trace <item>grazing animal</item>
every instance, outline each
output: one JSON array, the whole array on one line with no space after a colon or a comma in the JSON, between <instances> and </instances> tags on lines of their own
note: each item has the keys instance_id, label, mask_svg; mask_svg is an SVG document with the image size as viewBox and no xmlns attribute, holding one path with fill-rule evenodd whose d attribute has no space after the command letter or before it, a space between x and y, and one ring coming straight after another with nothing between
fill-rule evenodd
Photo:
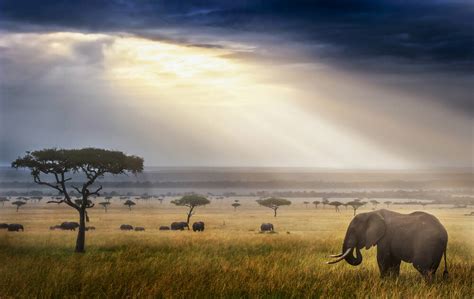
<instances>
[{"instance_id":1,"label":"grazing animal","mask_svg":"<svg viewBox=\"0 0 474 299\"><path fill-rule=\"evenodd\" d=\"M171 230L184 230L186 228L190 229L189 228L188 224L185 222L175 222L171 223Z\"/></svg>"},{"instance_id":2,"label":"grazing animal","mask_svg":"<svg viewBox=\"0 0 474 299\"><path fill-rule=\"evenodd\" d=\"M408 214L402 214L383 209L378 211L358 214L350 223L345 236L341 254L330 256L338 259L327 263L336 263L344 259L351 265L356 266L362 262L362 256L359 249L364 248L368 249L373 246L377 246L377 263L382 277L399 275L401 261L411 263L427 281L431 282L434 277L443 255L445 264L443 276L447 277L448 272L446 258L446 252L448 237L446 230L437 218L425 212L416 212ZM352 256L355 249L356 257Z\"/></svg>"},{"instance_id":3,"label":"grazing animal","mask_svg":"<svg viewBox=\"0 0 474 299\"><path fill-rule=\"evenodd\" d=\"M96 228L93 226L89 226L84 229L87 231L94 231Z\"/></svg>"},{"instance_id":4,"label":"grazing animal","mask_svg":"<svg viewBox=\"0 0 474 299\"><path fill-rule=\"evenodd\" d=\"M200 232L204 231L205 227L205 226L204 222L200 221L198 222L194 222L192 226L192 228L194 232L198 231Z\"/></svg>"},{"instance_id":5,"label":"grazing animal","mask_svg":"<svg viewBox=\"0 0 474 299\"><path fill-rule=\"evenodd\" d=\"M170 227L168 226L161 226L160 225L159 230L170 230Z\"/></svg>"},{"instance_id":6,"label":"grazing animal","mask_svg":"<svg viewBox=\"0 0 474 299\"><path fill-rule=\"evenodd\" d=\"M0 229L8 229L8 224L6 223L0 223Z\"/></svg>"},{"instance_id":7,"label":"grazing animal","mask_svg":"<svg viewBox=\"0 0 474 299\"><path fill-rule=\"evenodd\" d=\"M79 223L75 222L63 222L62 224L61 222L60 229L63 230L68 230L75 231L80 226Z\"/></svg>"},{"instance_id":8,"label":"grazing animal","mask_svg":"<svg viewBox=\"0 0 474 299\"><path fill-rule=\"evenodd\" d=\"M145 228L143 227L135 227L135 231L145 231Z\"/></svg>"},{"instance_id":9,"label":"grazing animal","mask_svg":"<svg viewBox=\"0 0 474 299\"><path fill-rule=\"evenodd\" d=\"M120 226L120 230L125 230L125 231L129 230L133 230L134 229L133 226L127 224L123 224Z\"/></svg>"},{"instance_id":10,"label":"grazing animal","mask_svg":"<svg viewBox=\"0 0 474 299\"><path fill-rule=\"evenodd\" d=\"M9 224L8 227L8 231L15 231L17 232L21 230L22 231L24 231L24 229L23 225L19 224Z\"/></svg>"},{"instance_id":11,"label":"grazing animal","mask_svg":"<svg viewBox=\"0 0 474 299\"><path fill-rule=\"evenodd\" d=\"M269 223L263 223L260 228L261 232L272 232L274 231L274 227L273 224Z\"/></svg>"}]
</instances>

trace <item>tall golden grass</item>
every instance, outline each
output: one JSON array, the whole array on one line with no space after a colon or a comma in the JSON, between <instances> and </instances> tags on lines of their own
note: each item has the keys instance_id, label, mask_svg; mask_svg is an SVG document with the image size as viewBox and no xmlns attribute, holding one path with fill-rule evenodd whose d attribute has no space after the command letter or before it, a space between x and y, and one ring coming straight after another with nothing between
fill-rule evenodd
<instances>
[{"instance_id":1,"label":"tall golden grass","mask_svg":"<svg viewBox=\"0 0 474 299\"><path fill-rule=\"evenodd\" d=\"M329 208L316 210L295 202L291 207L281 209L277 218L272 217L272 211L258 206L249 198L235 213L230 205L231 201L219 201L198 210L192 220L203 220L207 226L204 233L188 231L159 231L158 227L184 218L184 209L165 203L140 203L130 212L116 199L107 213L97 207L90 211L91 222L98 230L87 233L86 254L73 254L76 233L48 230L49 226L67 220L75 220L76 215L68 207L29 204L17 214L11 207L0 209L0 222L19 222L25 225L25 233L0 232L0 298L65 297L73 298L118 297L142 298L159 297L191 298L242 297L267 298L312 298L317 297L348 298L359 297L382 298L472 298L472 261L473 237L471 218L463 215L468 210L431 208L426 211L437 216L446 227L449 234L448 254L449 280L442 280L441 275L444 265L440 266L436 281L432 284L426 284L416 270L409 264L403 264L400 278L380 280L375 257L376 250L363 251L364 261L359 267L353 267L343 262L335 265L326 265L327 255L340 252L345 230L352 217L352 211L342 209L340 214ZM263 222L273 222L278 234L258 234L258 227ZM146 232L122 232L117 228L124 223L146 227ZM397 209L401 212L410 212L409 208ZM365 207L360 212L368 211L370 207Z\"/></svg>"}]
</instances>

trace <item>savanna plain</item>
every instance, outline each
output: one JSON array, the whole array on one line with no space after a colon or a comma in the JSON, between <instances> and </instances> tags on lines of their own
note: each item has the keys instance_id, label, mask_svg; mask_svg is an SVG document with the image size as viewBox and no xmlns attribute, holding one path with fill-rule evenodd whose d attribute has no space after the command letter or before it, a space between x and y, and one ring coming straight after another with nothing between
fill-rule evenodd
<instances>
[{"instance_id":1,"label":"savanna plain","mask_svg":"<svg viewBox=\"0 0 474 299\"><path fill-rule=\"evenodd\" d=\"M354 267L344 262L327 266L328 255L340 253L345 231L353 216L352 208L342 208L338 214L330 205L325 208L304 205L302 200L292 199L292 205L280 208L275 219L271 210L257 205L254 198L239 198L241 205L235 212L231 205L235 198L212 199L210 205L198 208L190 223L200 220L206 223L205 232L181 231L159 231L159 226L185 220L186 208L172 205L168 196L161 205L158 201L138 201L131 211L117 198L113 199L107 213L99 206L89 210L90 224L97 229L86 233L86 254L74 254L76 233L71 231L50 231L48 227L66 221L77 221L77 213L66 206L43 203L29 203L16 212L12 206L0 207L0 222L21 223L26 227L24 232L8 232L0 229L0 298L43 298L47 297L90 298L103 297L152 298L312 298L316 297L347 298L361 297L380 298L473 298L473 272L472 255L474 244L472 217L464 215L470 213L471 209L455 209L434 205L425 207L394 205L389 208L404 214L421 209L438 217L448 231L449 239L447 251L449 274L447 281L442 279L443 263L439 266L435 282L428 285L410 264L402 263L400 278L380 279L375 256L376 249L362 250L364 260L360 266ZM258 233L262 222L274 223L276 233ZM118 228L122 224L146 227L144 232L122 231ZM374 207L367 205L359 209L358 213L370 211Z\"/></svg>"}]
</instances>

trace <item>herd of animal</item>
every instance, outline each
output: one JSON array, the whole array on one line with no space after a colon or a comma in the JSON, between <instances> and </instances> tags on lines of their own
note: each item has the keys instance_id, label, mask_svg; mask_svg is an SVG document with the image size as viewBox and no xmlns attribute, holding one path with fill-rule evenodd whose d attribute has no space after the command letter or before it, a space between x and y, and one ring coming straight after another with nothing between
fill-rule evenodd
<instances>
[{"instance_id":1,"label":"herd of animal","mask_svg":"<svg viewBox=\"0 0 474 299\"><path fill-rule=\"evenodd\" d=\"M327 264L333 264L344 260L351 265L356 266L362 263L362 256L360 250L364 248L368 249L373 246L377 246L377 261L381 276L398 276L400 271L400 265L402 261L412 264L426 280L432 281L442 259L444 256L444 269L443 276L447 278L448 272L446 250L447 249L448 235L446 230L439 220L433 215L420 211L407 214L402 214L383 209L376 211L358 214L353 219L349 225L342 246L342 253L330 256L335 258ZM180 230L189 229L188 222L174 222L169 226L161 226L158 230ZM49 229L74 230L80 226L75 222L64 222L58 225ZM0 229L6 229L10 231L24 231L24 225L0 223ZM122 224L119 229L125 231L145 231L145 227L134 227L128 224ZM205 228L204 221L193 222L192 229L196 232L202 232ZM260 228L260 232L274 232L274 226L270 223L263 223ZM94 230L94 227L87 227L87 230Z\"/></svg>"},{"instance_id":2,"label":"herd of animal","mask_svg":"<svg viewBox=\"0 0 474 299\"><path fill-rule=\"evenodd\" d=\"M74 231L80 227L79 223L75 222L64 222L59 225L50 226L49 230L61 230ZM158 230L180 230L189 229L189 225L185 222L174 222L169 226L160 226ZM0 229L6 229L9 231L24 231L23 225L19 224L14 224L0 223ZM131 225L127 224L123 224L120 226L120 230L125 231L145 231L145 228L140 226L135 227ZM205 223L201 221L193 222L192 229L195 232L201 232L205 230ZM263 223L260 228L261 232L273 232L274 228L273 224L269 223ZM84 229L87 231L94 231L96 228L93 226L88 226Z\"/></svg>"},{"instance_id":3,"label":"herd of animal","mask_svg":"<svg viewBox=\"0 0 474 299\"><path fill-rule=\"evenodd\" d=\"M15 231L17 232L21 230L22 231L24 231L24 229L23 225L19 224L14 224L0 223L0 229L7 229L9 231Z\"/></svg>"}]
</instances>

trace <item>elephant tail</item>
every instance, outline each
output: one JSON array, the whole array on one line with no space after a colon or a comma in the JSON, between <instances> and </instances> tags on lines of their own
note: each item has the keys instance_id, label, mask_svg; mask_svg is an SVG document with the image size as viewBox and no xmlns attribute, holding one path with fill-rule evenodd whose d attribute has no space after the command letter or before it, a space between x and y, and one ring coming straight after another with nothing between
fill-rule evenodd
<instances>
[{"instance_id":1,"label":"elephant tail","mask_svg":"<svg viewBox=\"0 0 474 299\"><path fill-rule=\"evenodd\" d=\"M443 278L446 279L448 278L448 272L447 261L446 248L444 251L444 259L445 267L443 273Z\"/></svg>"}]
</instances>

